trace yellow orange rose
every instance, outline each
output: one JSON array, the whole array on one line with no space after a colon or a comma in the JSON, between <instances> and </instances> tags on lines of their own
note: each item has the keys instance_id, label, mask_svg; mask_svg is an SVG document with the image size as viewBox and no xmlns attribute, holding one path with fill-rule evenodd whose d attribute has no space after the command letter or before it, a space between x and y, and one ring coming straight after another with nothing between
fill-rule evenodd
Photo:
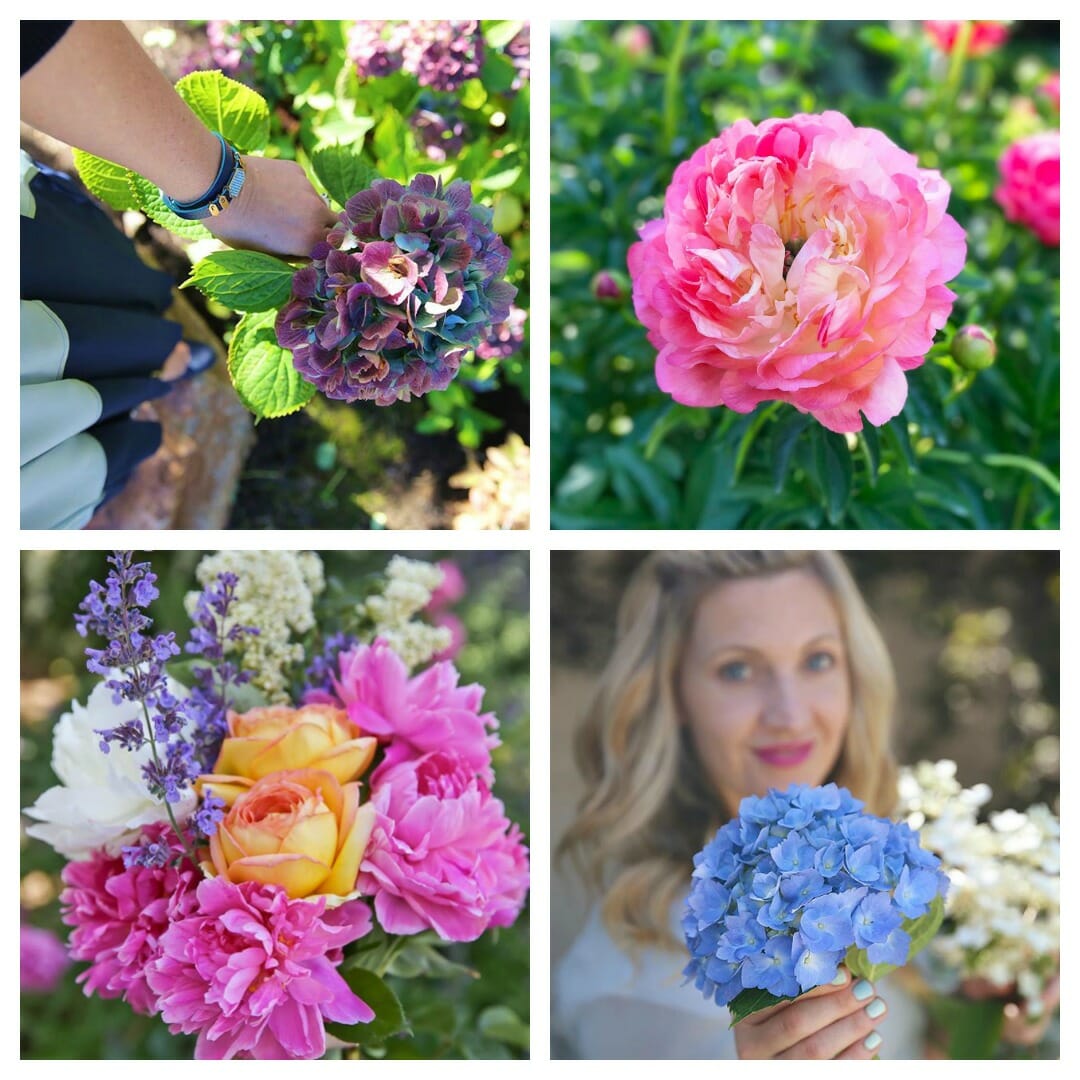
<instances>
[{"instance_id":1,"label":"yellow orange rose","mask_svg":"<svg viewBox=\"0 0 1080 1080\"><path fill-rule=\"evenodd\" d=\"M326 770L343 784L359 778L370 764L378 744L375 738L361 736L360 731L343 710L327 705L309 705L298 708L279 706L255 708L242 714L228 713L229 733L223 742L212 777L258 781L276 772L308 768ZM230 804L248 784L212 784L214 791Z\"/></svg>"},{"instance_id":2,"label":"yellow orange rose","mask_svg":"<svg viewBox=\"0 0 1080 1080\"><path fill-rule=\"evenodd\" d=\"M360 805L358 782L342 784L325 770L304 769L281 772L257 781L237 798L208 842L215 873L237 884L248 881L281 886L292 899L321 894L344 896L354 891L360 863L376 817L373 804Z\"/></svg>"}]
</instances>

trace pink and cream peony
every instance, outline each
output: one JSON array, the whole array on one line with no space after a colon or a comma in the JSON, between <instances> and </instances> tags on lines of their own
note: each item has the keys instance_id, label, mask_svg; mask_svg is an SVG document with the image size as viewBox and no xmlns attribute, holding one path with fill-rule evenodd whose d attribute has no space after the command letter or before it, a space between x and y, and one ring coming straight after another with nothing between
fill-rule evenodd
<instances>
[{"instance_id":1,"label":"pink and cream peony","mask_svg":"<svg viewBox=\"0 0 1080 1080\"><path fill-rule=\"evenodd\" d=\"M905 372L922 364L935 336L947 321L955 296L945 284L961 270L966 256L965 232L946 211L951 189L937 171L919 168L915 159L877 130L855 127L839 112L764 120L739 120L678 167L666 194L663 217L646 223L628 255L635 308L657 350L656 375L660 388L685 405L729 407L747 413L764 401L786 401L837 433L860 430L863 416L876 426L899 414L907 395Z\"/></svg>"},{"instance_id":2,"label":"pink and cream peony","mask_svg":"<svg viewBox=\"0 0 1080 1080\"><path fill-rule=\"evenodd\" d=\"M507 820L501 803L457 754L439 752L401 763L385 771L372 793L377 818L361 868L359 884L364 895L373 895L376 915L383 929L392 934L413 934L431 928L447 941L473 941L490 926L510 926L521 910L528 886L528 858L517 827Z\"/></svg>"},{"instance_id":3,"label":"pink and cream peony","mask_svg":"<svg viewBox=\"0 0 1080 1080\"><path fill-rule=\"evenodd\" d=\"M966 55L976 57L985 55L995 50L1009 38L1009 27L1003 23L998 21L972 21L966 47ZM936 20L923 22L924 28L936 47L943 53L950 54L954 51L960 38L963 21Z\"/></svg>"},{"instance_id":4,"label":"pink and cream peony","mask_svg":"<svg viewBox=\"0 0 1080 1080\"><path fill-rule=\"evenodd\" d=\"M1056 246L1060 245L1060 131L1048 131L1022 138L1009 146L998 162L1002 182L994 193L1009 220L1027 226L1045 245Z\"/></svg>"}]
</instances>

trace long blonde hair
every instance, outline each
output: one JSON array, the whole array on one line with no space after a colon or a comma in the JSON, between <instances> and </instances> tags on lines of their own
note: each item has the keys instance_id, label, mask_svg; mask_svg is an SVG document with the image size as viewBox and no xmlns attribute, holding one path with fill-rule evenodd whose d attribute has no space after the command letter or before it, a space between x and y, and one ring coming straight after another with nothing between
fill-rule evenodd
<instances>
[{"instance_id":1,"label":"long blonde hair","mask_svg":"<svg viewBox=\"0 0 1080 1080\"><path fill-rule=\"evenodd\" d=\"M654 552L636 569L619 607L615 645L576 743L577 759L588 791L576 820L560 843L560 852L573 855L587 881L603 895L603 918L614 939L631 952L646 946L679 948L669 924L671 904L688 884L692 858L725 819L719 797L706 778L683 723L677 690L678 667L702 597L721 583L802 568L815 574L830 593L839 615L851 680L852 713L839 759L829 779L851 790L873 813L888 814L895 804L895 765L889 744L896 682L886 646L844 562L837 553L821 551Z\"/></svg>"}]
</instances>

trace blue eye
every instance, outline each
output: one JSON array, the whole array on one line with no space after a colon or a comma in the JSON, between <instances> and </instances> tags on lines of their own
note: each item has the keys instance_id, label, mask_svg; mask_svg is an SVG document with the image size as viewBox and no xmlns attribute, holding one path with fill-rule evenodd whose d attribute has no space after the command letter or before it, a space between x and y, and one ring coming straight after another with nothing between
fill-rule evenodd
<instances>
[{"instance_id":1,"label":"blue eye","mask_svg":"<svg viewBox=\"0 0 1080 1080\"><path fill-rule=\"evenodd\" d=\"M718 672L719 677L726 681L739 682L746 681L751 676L751 666L745 661L738 660L728 662L721 666Z\"/></svg>"},{"instance_id":2,"label":"blue eye","mask_svg":"<svg viewBox=\"0 0 1080 1080\"><path fill-rule=\"evenodd\" d=\"M832 653L825 651L817 651L810 655L806 661L806 665L809 670L816 672L821 672L829 670L835 666L836 660Z\"/></svg>"}]
</instances>

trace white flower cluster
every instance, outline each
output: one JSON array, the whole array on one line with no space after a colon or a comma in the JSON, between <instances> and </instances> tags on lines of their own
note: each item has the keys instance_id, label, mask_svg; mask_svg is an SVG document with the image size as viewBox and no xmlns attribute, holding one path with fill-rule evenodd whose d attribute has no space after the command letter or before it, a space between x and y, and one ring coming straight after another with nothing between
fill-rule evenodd
<instances>
[{"instance_id":1,"label":"white flower cluster","mask_svg":"<svg viewBox=\"0 0 1080 1080\"><path fill-rule=\"evenodd\" d=\"M981 978L1005 989L1015 985L1033 1017L1041 1012L1041 996L1046 978L1056 972L1060 938L1060 828L1057 816L1043 804L1033 806L1023 813L1012 810L989 814L989 822L978 822L978 810L990 800L991 790L984 784L966 790L956 779L956 763L946 760L901 770L899 785L900 815L919 832L922 845L940 856L951 883L947 899L945 923L926 951L937 969L954 972L958 979Z\"/></svg>"},{"instance_id":2,"label":"white flower cluster","mask_svg":"<svg viewBox=\"0 0 1080 1080\"><path fill-rule=\"evenodd\" d=\"M374 624L374 636L384 638L410 669L429 661L433 656L450 645L452 636L449 628L433 626L412 618L427 606L433 592L442 581L443 573L439 567L431 563L394 556L386 569L386 585L381 593L370 597L358 606L359 613L371 619Z\"/></svg>"},{"instance_id":3,"label":"white flower cluster","mask_svg":"<svg viewBox=\"0 0 1080 1080\"><path fill-rule=\"evenodd\" d=\"M305 660L303 646L291 640L293 633L302 634L315 627L314 598L325 589L323 566L318 555L308 552L267 551L222 551L201 559L196 571L197 580L204 587L214 582L221 572L231 572L237 576L236 599L230 609L229 625L257 626L258 635L245 635L235 647L238 665L252 672L252 683L271 703L288 703L289 697L286 670L289 665ZM195 610L198 592L187 594L185 605L190 615Z\"/></svg>"}]
</instances>

